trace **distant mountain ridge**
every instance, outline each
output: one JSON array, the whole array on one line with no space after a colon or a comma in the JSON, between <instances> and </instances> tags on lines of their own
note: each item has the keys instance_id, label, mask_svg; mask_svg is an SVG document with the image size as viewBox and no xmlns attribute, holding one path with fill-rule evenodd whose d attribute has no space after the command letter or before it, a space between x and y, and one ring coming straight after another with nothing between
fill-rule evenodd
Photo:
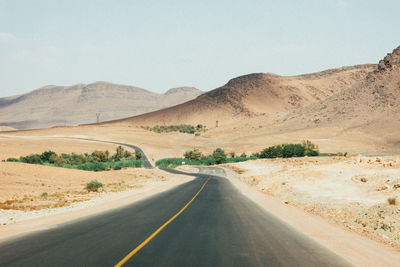
<instances>
[{"instance_id":1,"label":"distant mountain ridge","mask_svg":"<svg viewBox=\"0 0 400 267\"><path fill-rule=\"evenodd\" d=\"M139 87L109 83L100 81L89 84L78 84L71 86L59 86L51 85L45 86L25 94L10 97L0 98L0 125L13 127L19 129L43 128L47 127L91 123L95 123L97 119L96 113L100 114L100 121L112 120L141 114L176 105L190 100L202 94L202 91L193 87L181 87L169 89L166 93L162 94L154 93Z\"/></svg>"}]
</instances>

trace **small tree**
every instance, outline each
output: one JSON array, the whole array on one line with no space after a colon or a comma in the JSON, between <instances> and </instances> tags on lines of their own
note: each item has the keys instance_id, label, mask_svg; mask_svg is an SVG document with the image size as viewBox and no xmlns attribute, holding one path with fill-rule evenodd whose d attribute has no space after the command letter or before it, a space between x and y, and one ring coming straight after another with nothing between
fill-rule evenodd
<instances>
[{"instance_id":1,"label":"small tree","mask_svg":"<svg viewBox=\"0 0 400 267\"><path fill-rule=\"evenodd\" d=\"M119 159L123 158L124 156L124 148L122 146L118 146L116 150L116 154Z\"/></svg>"},{"instance_id":2,"label":"small tree","mask_svg":"<svg viewBox=\"0 0 400 267\"><path fill-rule=\"evenodd\" d=\"M190 160L191 161L195 160L199 160L201 159L203 155L202 154L198 149L193 149L195 150L190 150L185 152L184 155L185 158Z\"/></svg>"},{"instance_id":3,"label":"small tree","mask_svg":"<svg viewBox=\"0 0 400 267\"><path fill-rule=\"evenodd\" d=\"M240 156L242 158L246 158L247 157L246 153L243 152Z\"/></svg>"},{"instance_id":4,"label":"small tree","mask_svg":"<svg viewBox=\"0 0 400 267\"><path fill-rule=\"evenodd\" d=\"M319 155L319 151L318 146L312 143L311 141L307 140L303 140L302 143L303 148L304 146L305 151L305 155L310 156L317 156Z\"/></svg>"},{"instance_id":5,"label":"small tree","mask_svg":"<svg viewBox=\"0 0 400 267\"><path fill-rule=\"evenodd\" d=\"M20 157L20 161L24 163L35 164L41 164L43 163L41 159L40 155L36 154L33 154L28 156L22 157Z\"/></svg>"},{"instance_id":6,"label":"small tree","mask_svg":"<svg viewBox=\"0 0 400 267\"><path fill-rule=\"evenodd\" d=\"M56 153L52 151L45 151L47 152L43 152L40 156L41 161L45 162L49 162L49 160L52 155L56 155Z\"/></svg>"},{"instance_id":7,"label":"small tree","mask_svg":"<svg viewBox=\"0 0 400 267\"><path fill-rule=\"evenodd\" d=\"M107 155L104 151L100 151L96 150L92 152L91 157L92 155L92 160L95 162L106 162L108 159Z\"/></svg>"},{"instance_id":8,"label":"small tree","mask_svg":"<svg viewBox=\"0 0 400 267\"><path fill-rule=\"evenodd\" d=\"M124 151L124 158L129 158L133 155L128 151L126 151L128 150Z\"/></svg>"},{"instance_id":9,"label":"small tree","mask_svg":"<svg viewBox=\"0 0 400 267\"><path fill-rule=\"evenodd\" d=\"M136 160L141 160L142 158L142 153L137 149L136 148L135 153Z\"/></svg>"},{"instance_id":10,"label":"small tree","mask_svg":"<svg viewBox=\"0 0 400 267\"><path fill-rule=\"evenodd\" d=\"M225 153L223 149L219 148L215 149L212 155L215 160L216 163L218 164L225 163L227 159L227 155Z\"/></svg>"},{"instance_id":11,"label":"small tree","mask_svg":"<svg viewBox=\"0 0 400 267\"><path fill-rule=\"evenodd\" d=\"M49 163L55 164L57 166L61 166L67 163L67 161L62 157L58 155L54 154L52 155L51 155L49 159Z\"/></svg>"}]
</instances>

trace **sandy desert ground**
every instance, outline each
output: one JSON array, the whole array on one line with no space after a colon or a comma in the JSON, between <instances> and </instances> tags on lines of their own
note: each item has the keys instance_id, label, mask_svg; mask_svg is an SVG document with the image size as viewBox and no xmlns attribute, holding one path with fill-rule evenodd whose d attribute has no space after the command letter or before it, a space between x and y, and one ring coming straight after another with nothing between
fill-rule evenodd
<instances>
[{"instance_id":1,"label":"sandy desert ground","mask_svg":"<svg viewBox=\"0 0 400 267\"><path fill-rule=\"evenodd\" d=\"M340 157L301 158L289 159L259 160L225 165L231 172L233 179L247 183L264 195L272 197L285 205L321 218L328 224L335 225L391 246L394 250L400 251L400 209L398 205L388 205L387 198L398 196L400 180L400 157L371 157L355 156L350 158ZM0 222L1 226L0 237L4 238L41 227L42 229L61 222L91 214L110 208L114 208L167 189L190 180L192 177L174 176L160 170L131 169L103 172L91 172L9 162L0 162L1 202ZM245 138L241 141L231 142L237 133L231 132L226 139L218 129L213 129L200 136L178 133L159 134L130 126L104 125L98 126L64 127L31 131L5 132L0 135L0 160L50 150L60 153L79 153L90 152L97 149L114 151L116 145L78 140L69 138L88 138L129 143L140 146L153 161L164 157L181 156L185 150L197 148L208 154L216 147L222 147L227 151L244 152L248 153L257 151L271 144L290 141L290 136L283 136L279 139L265 139L263 143L258 143L257 139ZM99 180L105 185L100 193L88 193L84 188L86 183L94 179ZM328 139L323 142L312 140L321 146L321 150L335 148L335 140ZM333 243L322 239L322 243L330 243L334 251L340 251L340 242ZM325 228L324 223L319 223L318 236ZM397 253L386 249L392 258ZM302 215L303 221L307 221L307 216ZM386 251L383 245L379 251ZM355 253L351 253L350 257L356 257ZM196 170L188 168L189 173ZM374 254L373 259L380 258ZM45 191L47 196L43 197Z\"/></svg>"},{"instance_id":2,"label":"sandy desert ground","mask_svg":"<svg viewBox=\"0 0 400 267\"><path fill-rule=\"evenodd\" d=\"M251 185L266 194L278 199L283 203L301 208L308 212L322 217L331 223L343 226L353 231L388 244L400 249L400 208L398 204L400 192L400 157L319 157L315 158L269 159L244 162L224 165L235 172L237 178ZM387 199L395 199L396 204L390 205Z\"/></svg>"}]
</instances>

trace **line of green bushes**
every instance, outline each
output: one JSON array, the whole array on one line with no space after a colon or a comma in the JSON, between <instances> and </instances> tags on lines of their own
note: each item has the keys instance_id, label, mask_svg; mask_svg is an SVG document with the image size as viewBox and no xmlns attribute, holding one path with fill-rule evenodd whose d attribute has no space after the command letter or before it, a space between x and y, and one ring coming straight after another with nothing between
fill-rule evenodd
<instances>
[{"instance_id":1,"label":"line of green bushes","mask_svg":"<svg viewBox=\"0 0 400 267\"><path fill-rule=\"evenodd\" d=\"M46 151L41 154L33 154L26 156L21 156L19 159L15 158L8 158L7 162L20 162L32 164L36 164L83 170L92 171L104 171L112 169L117 170L127 167L134 167L136 168L141 167L141 154L139 150L132 153L126 150L122 147L118 146L115 153L111 156L108 150L104 151L96 150L91 153L79 154L74 153L68 154L64 154L59 155L52 151Z\"/></svg>"},{"instance_id":2,"label":"line of green bushes","mask_svg":"<svg viewBox=\"0 0 400 267\"><path fill-rule=\"evenodd\" d=\"M159 160L156 162L156 166L163 169L170 168L174 168L178 166L185 165L201 165L208 166L218 164L214 158L212 157L208 157L206 158L192 161L185 158L166 158ZM244 158L240 157L235 157L237 158L227 158L225 162L222 163L233 163L257 159L256 157L248 157Z\"/></svg>"},{"instance_id":3,"label":"line of green bushes","mask_svg":"<svg viewBox=\"0 0 400 267\"><path fill-rule=\"evenodd\" d=\"M156 162L156 166L160 168L174 168L181 165L206 165L206 166L225 163L232 163L258 159L259 158L286 158L295 157L314 156L318 156L319 154L318 146L307 140L302 142L301 144L283 144L269 147L259 152L252 154L249 158L244 152L237 158L234 152L230 153L230 158L221 148L217 148L211 155L203 155L203 153L197 149L186 151L183 158L169 158L161 159Z\"/></svg>"},{"instance_id":4,"label":"line of green bushes","mask_svg":"<svg viewBox=\"0 0 400 267\"><path fill-rule=\"evenodd\" d=\"M252 154L259 158L287 158L294 157L315 156L319 156L319 152L318 147L307 140L302 142L302 144L283 144L269 147L265 149L258 153Z\"/></svg>"},{"instance_id":5,"label":"line of green bushes","mask_svg":"<svg viewBox=\"0 0 400 267\"><path fill-rule=\"evenodd\" d=\"M157 125L152 127L146 126L141 126L141 128L159 133L167 132L178 132L191 134L200 135L201 132L205 132L206 130L206 126L201 124L199 124L196 126L186 124L183 124L179 125L167 125L169 126L163 125Z\"/></svg>"}]
</instances>

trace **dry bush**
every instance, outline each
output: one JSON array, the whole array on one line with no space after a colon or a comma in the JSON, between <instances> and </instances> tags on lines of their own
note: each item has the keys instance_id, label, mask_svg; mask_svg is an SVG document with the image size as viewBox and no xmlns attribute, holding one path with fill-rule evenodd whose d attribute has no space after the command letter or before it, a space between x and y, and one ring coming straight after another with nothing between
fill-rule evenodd
<instances>
[{"instance_id":1,"label":"dry bush","mask_svg":"<svg viewBox=\"0 0 400 267\"><path fill-rule=\"evenodd\" d=\"M231 166L227 166L234 171L239 174L242 174L246 172L247 171L243 169L236 166L235 166L229 165Z\"/></svg>"},{"instance_id":2,"label":"dry bush","mask_svg":"<svg viewBox=\"0 0 400 267\"><path fill-rule=\"evenodd\" d=\"M391 205L396 205L397 203L397 199L395 197L391 197L387 199L388 204Z\"/></svg>"}]
</instances>

